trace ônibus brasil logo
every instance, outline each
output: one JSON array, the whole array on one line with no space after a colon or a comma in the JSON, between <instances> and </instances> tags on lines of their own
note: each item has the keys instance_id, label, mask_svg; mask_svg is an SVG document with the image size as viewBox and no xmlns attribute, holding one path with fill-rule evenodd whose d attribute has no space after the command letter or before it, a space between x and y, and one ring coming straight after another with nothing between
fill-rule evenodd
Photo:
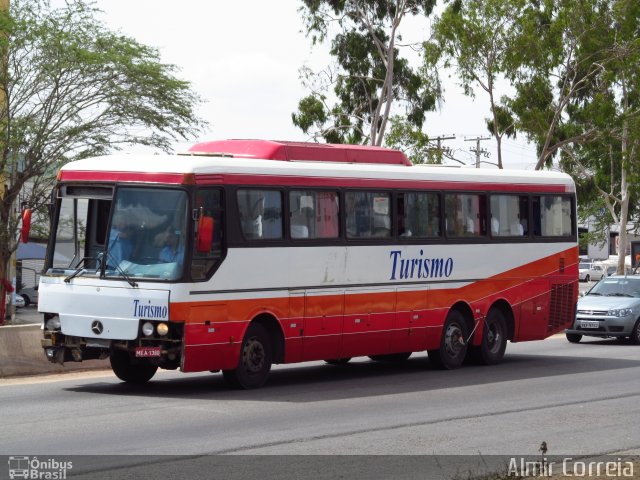
<instances>
[{"instance_id":1,"label":"\u00f4nibus brasil logo","mask_svg":"<svg viewBox=\"0 0 640 480\"><path fill-rule=\"evenodd\" d=\"M52 458L42 459L38 459L38 457L20 456L9 456L8 463L10 479L57 480L65 480L67 477L67 471L73 468L72 461L60 461Z\"/></svg>"}]
</instances>

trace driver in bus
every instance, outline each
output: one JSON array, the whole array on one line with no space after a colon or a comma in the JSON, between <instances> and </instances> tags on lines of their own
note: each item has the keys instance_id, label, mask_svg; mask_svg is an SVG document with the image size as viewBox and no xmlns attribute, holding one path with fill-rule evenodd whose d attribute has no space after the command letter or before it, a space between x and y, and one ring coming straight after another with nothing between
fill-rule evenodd
<instances>
[{"instance_id":1,"label":"driver in bus","mask_svg":"<svg viewBox=\"0 0 640 480\"><path fill-rule=\"evenodd\" d=\"M113 219L112 226L110 233L108 247L109 257L107 265L111 267L115 267L125 260L129 260L133 254L134 246L132 237L134 229L132 223L127 220L124 215L115 215Z\"/></svg>"}]
</instances>

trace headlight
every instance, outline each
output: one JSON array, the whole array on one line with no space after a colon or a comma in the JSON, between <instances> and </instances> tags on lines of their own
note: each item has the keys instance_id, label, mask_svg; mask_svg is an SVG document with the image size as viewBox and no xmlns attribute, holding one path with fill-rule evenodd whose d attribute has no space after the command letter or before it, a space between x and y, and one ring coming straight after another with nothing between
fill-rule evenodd
<instances>
[{"instance_id":1,"label":"headlight","mask_svg":"<svg viewBox=\"0 0 640 480\"><path fill-rule=\"evenodd\" d=\"M61 328L61 323L59 317L55 316L47 321L45 327L48 331L53 331L57 330Z\"/></svg>"},{"instance_id":2,"label":"headlight","mask_svg":"<svg viewBox=\"0 0 640 480\"><path fill-rule=\"evenodd\" d=\"M145 336L149 337L149 336L153 335L154 329L154 327L152 323L150 322L145 322L142 327L142 332Z\"/></svg>"},{"instance_id":3,"label":"headlight","mask_svg":"<svg viewBox=\"0 0 640 480\"><path fill-rule=\"evenodd\" d=\"M163 323L159 323L157 327L157 331L158 335L162 336L166 336L168 334L169 328L167 324Z\"/></svg>"},{"instance_id":4,"label":"headlight","mask_svg":"<svg viewBox=\"0 0 640 480\"><path fill-rule=\"evenodd\" d=\"M631 315L632 313L632 309L628 308L623 308L625 309L615 309L609 310L607 314L608 316L621 317L626 317Z\"/></svg>"}]
</instances>

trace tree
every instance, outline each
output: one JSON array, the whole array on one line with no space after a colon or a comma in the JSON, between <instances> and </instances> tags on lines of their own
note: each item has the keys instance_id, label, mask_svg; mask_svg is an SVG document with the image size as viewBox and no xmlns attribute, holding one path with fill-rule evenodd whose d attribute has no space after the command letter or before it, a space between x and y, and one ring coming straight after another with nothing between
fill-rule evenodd
<instances>
[{"instance_id":1,"label":"tree","mask_svg":"<svg viewBox=\"0 0 640 480\"><path fill-rule=\"evenodd\" d=\"M618 273L624 273L628 232L638 229L637 225L630 224L631 219L638 219L637 201L640 197L640 40L640 5L635 0L617 0L599 4L593 15L598 22L598 31L582 49L596 47L600 53L598 73L581 95L581 101L570 106L568 125L576 132L594 131L598 133L590 140L580 145L564 145L561 150L563 155L562 166L577 179L580 193L582 216L594 215L602 229L612 223L618 224L620 252L618 260Z\"/></svg>"},{"instance_id":2,"label":"tree","mask_svg":"<svg viewBox=\"0 0 640 480\"><path fill-rule=\"evenodd\" d=\"M307 35L312 37L313 43L324 41L335 28L338 32L332 38L330 52L337 63L318 74L303 68L303 81L311 91L310 95L300 100L297 112L292 114L292 122L306 133L332 143L365 143L381 146L395 104L404 106L407 122L418 128L423 125L425 112L434 109L439 90L431 77L412 68L407 59L400 56L401 41L400 28L402 20L409 15L430 15L436 0L345 0L337 2L332 0L303 0L301 11L304 17Z\"/></svg>"},{"instance_id":3,"label":"tree","mask_svg":"<svg viewBox=\"0 0 640 480\"><path fill-rule=\"evenodd\" d=\"M18 225L14 205L21 194L21 207L37 209L48 203L51 184L59 167L69 161L107 153L127 145L140 144L168 151L175 140L192 136L206 125L195 115L195 108L201 101L187 82L175 77L176 66L161 63L158 51L121 34L109 30L98 18L98 11L83 0L68 0L65 7L53 10L46 0L12 0L9 12L0 12L0 30L6 34L0 38L0 49L4 63L0 76L0 89L7 98L0 110L0 176L4 178L5 188L0 214L0 277L6 277L9 260L15 250ZM4 300L4 288L0 286L0 293Z\"/></svg>"},{"instance_id":4,"label":"tree","mask_svg":"<svg viewBox=\"0 0 640 480\"><path fill-rule=\"evenodd\" d=\"M462 87L466 95L474 98L476 86L488 95L491 116L486 125L497 143L497 166L503 169L502 152L502 141L504 136L515 136L515 121L505 101L498 99L496 83L502 76L512 76L517 67L518 43L515 39L520 33L520 16L526 5L526 0L454 0L444 11L440 18L435 22L433 39L425 43L426 61L435 64L442 60L445 68L455 67Z\"/></svg>"},{"instance_id":5,"label":"tree","mask_svg":"<svg viewBox=\"0 0 640 480\"><path fill-rule=\"evenodd\" d=\"M569 119L569 111L582 103L592 90L601 73L606 57L609 27L603 13L608 7L608 2L560 0L556 2L533 3L521 17L521 33L517 39L517 47L522 52L517 63L517 72L512 77L517 92L508 103L517 119L516 128L527 135L528 139L536 144L538 152L537 169L548 167L561 149L584 144L599 134L596 128L583 124L581 129L576 129Z\"/></svg>"}]
</instances>

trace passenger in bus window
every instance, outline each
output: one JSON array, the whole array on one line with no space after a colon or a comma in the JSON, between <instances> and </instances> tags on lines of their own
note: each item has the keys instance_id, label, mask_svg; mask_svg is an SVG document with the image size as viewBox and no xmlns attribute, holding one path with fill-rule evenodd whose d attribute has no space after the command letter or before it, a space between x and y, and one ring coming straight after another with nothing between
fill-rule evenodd
<instances>
[{"instance_id":1,"label":"passenger in bus window","mask_svg":"<svg viewBox=\"0 0 640 480\"><path fill-rule=\"evenodd\" d=\"M511 224L510 229L510 234L513 236L523 236L524 234L524 229L523 225L519 222L515 222Z\"/></svg>"},{"instance_id":2,"label":"passenger in bus window","mask_svg":"<svg viewBox=\"0 0 640 480\"><path fill-rule=\"evenodd\" d=\"M492 217L491 220L491 227L492 235L496 236L499 235L500 230L499 227L500 222L499 221L496 217Z\"/></svg>"},{"instance_id":3,"label":"passenger in bus window","mask_svg":"<svg viewBox=\"0 0 640 480\"><path fill-rule=\"evenodd\" d=\"M261 193L248 190L242 190L238 192L238 198L242 229L244 234L248 238L262 238L262 217L264 213L264 197Z\"/></svg>"}]
</instances>

